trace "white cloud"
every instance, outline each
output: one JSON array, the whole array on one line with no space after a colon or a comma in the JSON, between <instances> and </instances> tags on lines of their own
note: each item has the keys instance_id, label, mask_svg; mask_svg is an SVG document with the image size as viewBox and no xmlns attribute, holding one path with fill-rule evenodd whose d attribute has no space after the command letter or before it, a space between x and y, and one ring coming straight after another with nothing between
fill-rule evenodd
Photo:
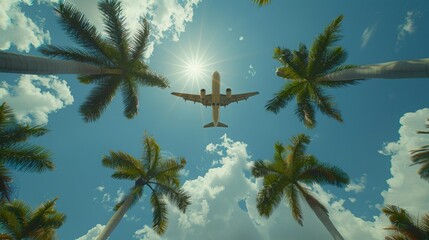
<instances>
[{"instance_id":1,"label":"white cloud","mask_svg":"<svg viewBox=\"0 0 429 240\"><path fill-rule=\"evenodd\" d=\"M404 38L407 34L411 34L414 33L416 28L415 23L415 18L419 16L420 14L419 12L407 11L406 16L403 23L398 26L398 30L399 30L397 37L397 43L396 41L397 47L398 50L399 44Z\"/></svg>"},{"instance_id":2,"label":"white cloud","mask_svg":"<svg viewBox=\"0 0 429 240\"><path fill-rule=\"evenodd\" d=\"M365 185L367 182L366 174L364 174L356 181L354 181L352 180L349 185L347 185L346 189L345 187L345 191L349 192L352 191L356 193L360 193L361 192L365 189Z\"/></svg>"},{"instance_id":3,"label":"white cloud","mask_svg":"<svg viewBox=\"0 0 429 240\"><path fill-rule=\"evenodd\" d=\"M161 43L163 39L170 39L174 41L178 41L181 35L185 30L187 23L192 22L194 8L203 0L185 0L181 1L175 0L142 0L138 1L132 0L123 0L122 5L127 24L132 34L136 32L136 30L140 28L140 22L142 17L148 19L151 26L151 35L153 40L149 45L144 56L147 60L152 55L155 45ZM98 12L96 5L96 1L87 1L69 0L84 13L98 29L103 30L101 16Z\"/></svg>"},{"instance_id":4,"label":"white cloud","mask_svg":"<svg viewBox=\"0 0 429 240\"><path fill-rule=\"evenodd\" d=\"M190 195L192 203L188 208L185 214L180 213L175 207L169 207L169 226L165 235L159 237L146 225L141 229L135 232L135 238L140 239L234 239L281 239L286 232L291 239L331 239L330 235L312 211L302 202L304 221L304 227L300 227L292 218L289 208L284 199L268 219L260 217L255 206L256 195L261 185L261 181L249 177L248 170L251 163L246 144L242 142L230 140L225 134L220 143L208 145L212 153L222 148L227 154L218 160L220 166L210 169L202 176L186 181L183 186ZM383 201L378 207L388 204L395 204L409 210L411 214L416 216L423 211L429 210L427 183L420 179L416 172L417 166L410 167L409 150L417 148L429 142L429 135L414 133L418 130L424 129L425 120L429 114L429 109L424 109L413 113L407 113L401 118L400 139L396 142L387 144L384 151L391 155L391 171L392 175L387 181L389 188L382 191ZM358 217L344 206L346 200L338 197L326 191L319 185L310 186L313 193L328 209L331 220L345 239L383 239L388 233L384 228L389 225L388 220L381 212L375 216L366 216L369 220ZM364 186L367 175L363 175L360 179L356 181L356 185ZM356 202L356 198L347 198L351 203ZM359 191L364 187L352 189ZM244 203L244 208L239 206Z\"/></svg>"},{"instance_id":5,"label":"white cloud","mask_svg":"<svg viewBox=\"0 0 429 240\"><path fill-rule=\"evenodd\" d=\"M364 48L367 44L375 31L377 27L377 25L375 24L371 26L366 28L362 34L361 39L361 47Z\"/></svg>"},{"instance_id":6,"label":"white cloud","mask_svg":"<svg viewBox=\"0 0 429 240\"><path fill-rule=\"evenodd\" d=\"M21 51L29 52L31 46L36 48L42 44L50 42L50 36L49 31L44 31L43 28L44 18L39 18L36 22L27 16L22 12L21 5L32 5L33 1L25 0L2 0L0 3L0 49L3 50L9 49L14 44L18 50Z\"/></svg>"},{"instance_id":7,"label":"white cloud","mask_svg":"<svg viewBox=\"0 0 429 240\"><path fill-rule=\"evenodd\" d=\"M253 66L254 65L249 65L248 75L249 74L252 76L250 77L254 77L256 75L256 71Z\"/></svg>"},{"instance_id":8,"label":"white cloud","mask_svg":"<svg viewBox=\"0 0 429 240\"><path fill-rule=\"evenodd\" d=\"M114 200L115 203L118 203L123 200L125 195L125 191L123 190L121 189L123 188L119 188L116 192L117 195L115 199Z\"/></svg>"},{"instance_id":9,"label":"white cloud","mask_svg":"<svg viewBox=\"0 0 429 240\"><path fill-rule=\"evenodd\" d=\"M42 77L34 75L21 75L16 85L11 85L3 81L0 84L0 101L8 103L14 111L18 121L28 123L32 122L36 124L46 124L48 121L48 114L56 111L72 104L74 100L66 81L62 80L55 76L46 76Z\"/></svg>"},{"instance_id":10,"label":"white cloud","mask_svg":"<svg viewBox=\"0 0 429 240\"><path fill-rule=\"evenodd\" d=\"M108 193L104 193L102 198L101 203L105 203L110 202L111 198L110 194Z\"/></svg>"},{"instance_id":11,"label":"white cloud","mask_svg":"<svg viewBox=\"0 0 429 240\"><path fill-rule=\"evenodd\" d=\"M96 240L98 235L99 235L105 226L100 224L97 224L94 228L90 229L85 235L74 240Z\"/></svg>"}]
</instances>

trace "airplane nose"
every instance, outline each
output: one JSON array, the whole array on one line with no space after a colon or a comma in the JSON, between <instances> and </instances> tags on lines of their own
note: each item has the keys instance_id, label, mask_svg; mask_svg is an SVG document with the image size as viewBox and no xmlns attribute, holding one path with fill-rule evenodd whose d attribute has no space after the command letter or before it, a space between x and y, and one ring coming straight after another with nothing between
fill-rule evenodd
<instances>
[{"instance_id":1,"label":"airplane nose","mask_svg":"<svg viewBox=\"0 0 429 240\"><path fill-rule=\"evenodd\" d=\"M219 79L220 77L220 75L218 71L215 71L213 74L213 78Z\"/></svg>"}]
</instances>

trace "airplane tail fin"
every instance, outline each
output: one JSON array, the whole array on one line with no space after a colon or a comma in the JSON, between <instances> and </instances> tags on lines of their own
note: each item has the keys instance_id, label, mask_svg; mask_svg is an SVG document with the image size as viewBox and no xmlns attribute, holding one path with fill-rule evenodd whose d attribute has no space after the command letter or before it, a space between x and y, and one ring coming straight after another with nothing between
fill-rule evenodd
<instances>
[{"instance_id":1,"label":"airplane tail fin","mask_svg":"<svg viewBox=\"0 0 429 240\"><path fill-rule=\"evenodd\" d=\"M207 128L214 127L214 123L212 122L210 123L209 123L205 125L204 124L204 128ZM223 123L219 122L218 122L217 127L223 127L227 128L229 126Z\"/></svg>"}]
</instances>

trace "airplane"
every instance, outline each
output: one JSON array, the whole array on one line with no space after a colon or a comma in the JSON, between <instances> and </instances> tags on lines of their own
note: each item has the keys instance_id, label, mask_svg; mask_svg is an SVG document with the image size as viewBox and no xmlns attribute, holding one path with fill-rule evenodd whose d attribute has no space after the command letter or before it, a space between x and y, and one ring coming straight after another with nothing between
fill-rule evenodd
<instances>
[{"instance_id":1,"label":"airplane","mask_svg":"<svg viewBox=\"0 0 429 240\"><path fill-rule=\"evenodd\" d=\"M206 94L206 89L201 89L199 95L195 94L191 94L172 92L171 94L176 96L181 97L186 101L187 100L200 103L207 107L208 106L212 106L212 117L213 121L205 125L204 124L204 128L217 127L228 127L226 124L219 122L219 106L224 106L225 107L231 103L246 100L250 97L259 94L259 92L252 92L240 94L234 94L233 96L231 89L229 88L226 89L226 94L220 94L220 76L219 72L215 71L212 76L212 94Z\"/></svg>"}]
</instances>

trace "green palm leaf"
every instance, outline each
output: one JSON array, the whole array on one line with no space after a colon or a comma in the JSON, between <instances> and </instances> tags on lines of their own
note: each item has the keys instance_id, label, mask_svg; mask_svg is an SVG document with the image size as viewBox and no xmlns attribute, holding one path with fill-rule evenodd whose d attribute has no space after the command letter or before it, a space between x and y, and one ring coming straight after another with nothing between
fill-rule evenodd
<instances>
[{"instance_id":1,"label":"green palm leaf","mask_svg":"<svg viewBox=\"0 0 429 240\"><path fill-rule=\"evenodd\" d=\"M31 208L21 201L15 200L0 207L0 228L3 232L1 236L6 235L8 237L4 239L24 239L47 240L55 240L55 231L62 226L65 220L65 215L56 211L55 206L56 198L40 205L36 210L32 211Z\"/></svg>"},{"instance_id":2,"label":"green palm leaf","mask_svg":"<svg viewBox=\"0 0 429 240\"><path fill-rule=\"evenodd\" d=\"M121 56L120 61L123 63L127 62L129 53L129 48L128 44L129 40L129 33L125 25L125 18L122 13L121 3L115 0L104 0L99 3L99 8L102 14L106 32L109 40L113 46L119 50Z\"/></svg>"},{"instance_id":3,"label":"green palm leaf","mask_svg":"<svg viewBox=\"0 0 429 240\"><path fill-rule=\"evenodd\" d=\"M257 209L260 215L268 218L283 197L287 201L292 213L292 217L301 225L303 225L303 216L299 200L300 196L304 198L320 220L335 239L343 239L340 234L333 225L329 218L327 210L317 199L312 196L305 184L311 184L315 183L322 184L328 184L340 187L344 187L349 182L349 178L345 172L338 168L327 164L319 163L315 157L306 153L307 144L310 144L310 137L304 134L299 134L290 138L290 144L286 146L282 146L279 142L274 145L275 153L272 162L258 160L254 163L251 169L253 176L263 178L263 185L256 196Z\"/></svg>"},{"instance_id":4,"label":"green palm leaf","mask_svg":"<svg viewBox=\"0 0 429 240\"><path fill-rule=\"evenodd\" d=\"M98 82L97 86L91 90L90 94L85 101L81 106L79 110L82 115L84 116L84 120L88 122L94 121L98 119L107 107L115 95L116 91L121 83L119 77L115 76L111 76L103 81Z\"/></svg>"},{"instance_id":5,"label":"green palm leaf","mask_svg":"<svg viewBox=\"0 0 429 240\"><path fill-rule=\"evenodd\" d=\"M110 155L102 157L103 166L114 169L113 178L133 180L134 184L127 196L118 203L115 208L115 213L100 234L98 239L103 240L107 239L113 230L130 207L137 203L142 196L144 187L146 187L151 190L150 202L152 207L153 219L153 230L159 234L163 234L167 227L167 200L177 206L179 210L184 213L187 207L190 203L189 196L179 185L180 176L179 171L183 169L187 161L182 158L178 160L170 159L163 159L160 154L161 150L154 138L149 136L145 132L145 137L143 141L144 151L140 161L130 155L122 152L116 152L110 151Z\"/></svg>"},{"instance_id":6,"label":"green palm leaf","mask_svg":"<svg viewBox=\"0 0 429 240\"><path fill-rule=\"evenodd\" d=\"M161 194L156 192L157 191L153 191L150 200L151 204L153 208L153 227L152 227L155 232L159 234L163 234L166 230L168 221L167 214L167 205L163 199L162 195Z\"/></svg>"},{"instance_id":7,"label":"green palm leaf","mask_svg":"<svg viewBox=\"0 0 429 240\"><path fill-rule=\"evenodd\" d=\"M94 26L90 22L77 8L70 4L66 2L61 2L55 10L60 16L59 21L63 28L66 32L75 42L83 47L96 53L102 54L107 59L111 58L109 51L109 47L102 39L101 35Z\"/></svg>"},{"instance_id":8,"label":"green palm leaf","mask_svg":"<svg viewBox=\"0 0 429 240\"><path fill-rule=\"evenodd\" d=\"M12 178L8 169L2 164L0 164L0 203L1 203L5 201L9 201L11 200L12 188L11 189Z\"/></svg>"},{"instance_id":9,"label":"green palm leaf","mask_svg":"<svg viewBox=\"0 0 429 240\"><path fill-rule=\"evenodd\" d=\"M144 52L147 48L149 43L148 39L149 37L149 26L148 21L144 19L141 23L140 29L138 31L133 40L134 46L131 53L133 62L134 61L139 60L141 59Z\"/></svg>"},{"instance_id":10,"label":"green palm leaf","mask_svg":"<svg viewBox=\"0 0 429 240\"><path fill-rule=\"evenodd\" d=\"M325 94L324 88L337 88L355 84L359 81L325 81L322 77L330 73L354 67L349 65L340 66L345 62L347 55L345 51L341 46L332 46L341 39L340 33L340 25L344 16L340 15L326 27L324 32L317 37L313 43L309 52L305 44L300 44L298 50L291 50L287 48L275 48L273 58L277 59L282 66L278 68L276 74L283 78L293 80L287 82L284 86L265 106L267 110L277 113L286 106L288 102L295 98L297 104L295 113L300 121L308 128L314 128L316 125L316 109L320 111L324 114L340 122L343 121L340 111L336 109L335 104L330 96Z\"/></svg>"}]
</instances>

